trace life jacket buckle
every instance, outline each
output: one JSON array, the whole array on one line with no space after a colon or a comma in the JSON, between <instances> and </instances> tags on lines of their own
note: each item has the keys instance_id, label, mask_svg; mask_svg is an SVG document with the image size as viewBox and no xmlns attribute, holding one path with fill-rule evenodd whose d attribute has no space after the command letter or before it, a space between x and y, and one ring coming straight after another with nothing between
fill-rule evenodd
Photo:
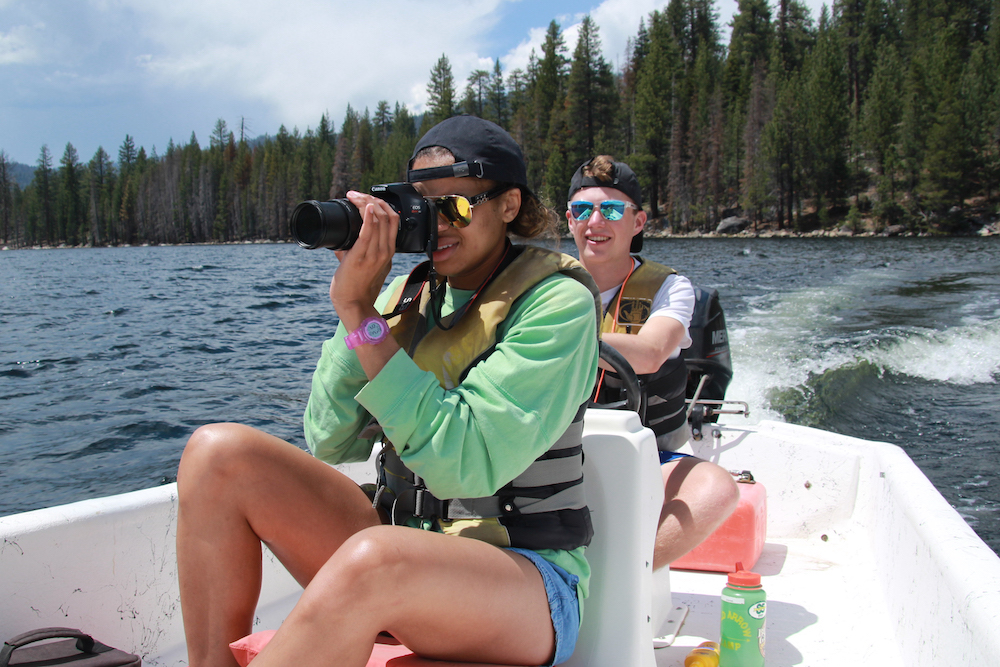
<instances>
[{"instance_id":1,"label":"life jacket buckle","mask_svg":"<svg viewBox=\"0 0 1000 667\"><path fill-rule=\"evenodd\" d=\"M432 520L448 520L448 509L449 503L436 497L428 490L421 477L414 475L414 507L413 514L416 518Z\"/></svg>"},{"instance_id":2,"label":"life jacket buckle","mask_svg":"<svg viewBox=\"0 0 1000 667\"><path fill-rule=\"evenodd\" d=\"M502 515L503 516L507 517L521 514L516 505L512 496L500 497L499 508Z\"/></svg>"}]
</instances>

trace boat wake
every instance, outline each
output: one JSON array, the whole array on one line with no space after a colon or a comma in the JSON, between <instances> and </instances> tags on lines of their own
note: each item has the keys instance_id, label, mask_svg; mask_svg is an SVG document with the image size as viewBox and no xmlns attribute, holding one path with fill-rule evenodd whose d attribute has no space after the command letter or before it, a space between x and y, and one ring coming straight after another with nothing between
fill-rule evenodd
<instances>
[{"instance_id":1,"label":"boat wake","mask_svg":"<svg viewBox=\"0 0 1000 667\"><path fill-rule=\"evenodd\" d=\"M988 463L1000 453L996 436L1000 428L1000 319L996 310L983 303L954 304L950 318L937 311L915 325L916 314L901 319L898 312L880 319L871 314L892 307L884 301L859 305L851 289L805 289L790 294L766 296L729 321L734 376L726 398L746 400L751 405L751 423L770 418L870 440L900 444L947 499L995 551L1000 549L1000 533L994 527L1000 514L1000 486L991 483ZM720 421L737 426L743 419L724 415Z\"/></svg>"},{"instance_id":2,"label":"boat wake","mask_svg":"<svg viewBox=\"0 0 1000 667\"><path fill-rule=\"evenodd\" d=\"M898 340L872 351L869 360L887 370L917 378L956 385L995 384L1000 376L1000 319L954 327L941 331L920 331L902 332Z\"/></svg>"},{"instance_id":3,"label":"boat wake","mask_svg":"<svg viewBox=\"0 0 1000 667\"><path fill-rule=\"evenodd\" d=\"M950 318L935 312L920 319L919 314L900 308L893 312L884 299L866 299L864 294L879 277L868 271L865 280L854 280L838 286L759 295L748 300L748 308L729 321L734 377L726 396L748 401L753 419L799 419L803 414L788 414L787 393L800 392L808 401L830 402L823 406L833 412L846 412L846 406L834 402L851 396L822 396L833 385L846 392L862 383L878 381L889 400L900 400L900 386L923 382L936 386L941 400L953 390L980 385L985 394L996 396L1000 379L1000 311L987 302L956 304ZM949 326L941 323L941 319L954 322ZM830 424L809 424L829 428Z\"/></svg>"}]
</instances>

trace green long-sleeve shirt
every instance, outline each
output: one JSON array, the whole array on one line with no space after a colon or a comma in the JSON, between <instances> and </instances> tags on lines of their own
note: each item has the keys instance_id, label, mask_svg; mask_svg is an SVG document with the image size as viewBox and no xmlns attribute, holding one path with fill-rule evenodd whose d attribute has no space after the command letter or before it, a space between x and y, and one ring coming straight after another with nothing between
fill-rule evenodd
<instances>
[{"instance_id":1,"label":"green long-sleeve shirt","mask_svg":"<svg viewBox=\"0 0 1000 667\"><path fill-rule=\"evenodd\" d=\"M330 463L362 461L369 457L374 440L357 438L371 416L375 417L407 467L422 477L430 492L441 498L489 496L521 473L567 429L581 403L588 399L596 378L598 351L594 297L582 284L567 276L555 275L545 279L518 300L497 333L496 351L470 371L459 386L445 391L433 373L419 368L401 349L369 383L354 352L346 349L343 326L323 345L304 419L306 440L314 456ZM590 571L582 547L571 551L539 550L538 554L580 578L578 590L581 603L588 589ZM445 316L471 299L474 292L447 288L443 310ZM399 277L379 296L375 306L382 310L403 277Z\"/></svg>"}]
</instances>

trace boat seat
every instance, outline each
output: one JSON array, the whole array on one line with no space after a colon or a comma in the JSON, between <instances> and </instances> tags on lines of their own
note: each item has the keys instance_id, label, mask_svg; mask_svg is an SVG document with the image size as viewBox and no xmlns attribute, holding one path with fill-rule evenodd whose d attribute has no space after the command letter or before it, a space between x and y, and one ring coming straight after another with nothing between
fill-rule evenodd
<instances>
[{"instance_id":1,"label":"boat seat","mask_svg":"<svg viewBox=\"0 0 1000 667\"><path fill-rule=\"evenodd\" d=\"M585 495L591 511L595 534L586 554L592 570L589 595L585 602L583 623L575 652L565 664L569 667L603 667L610 665L625 667L653 667L655 663L652 638L665 619L669 609L653 609L654 584L652 566L654 538L663 499L663 491L655 439L652 431L642 426L637 414L631 411L590 409L586 412L583 440L585 456L584 473ZM657 572L657 597L670 605L668 567Z\"/></svg>"}]
</instances>

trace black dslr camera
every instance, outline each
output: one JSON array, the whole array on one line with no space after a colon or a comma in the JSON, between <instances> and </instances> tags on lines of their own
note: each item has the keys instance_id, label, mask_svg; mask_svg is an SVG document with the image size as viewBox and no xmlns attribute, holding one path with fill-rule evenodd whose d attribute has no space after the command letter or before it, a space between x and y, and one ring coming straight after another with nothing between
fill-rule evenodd
<instances>
[{"instance_id":1,"label":"black dslr camera","mask_svg":"<svg viewBox=\"0 0 1000 667\"><path fill-rule=\"evenodd\" d=\"M357 239L362 225L362 217L358 209L348 199L335 199L324 202L309 200L299 203L293 211L290 222L291 233L300 246L308 249L325 248L336 250L345 250L351 248ZM387 202L399 216L399 225L396 241L396 251L404 253L425 253L436 249L437 239L437 212L434 204L427 202L410 183L392 183L372 186L370 194Z\"/></svg>"}]
</instances>

